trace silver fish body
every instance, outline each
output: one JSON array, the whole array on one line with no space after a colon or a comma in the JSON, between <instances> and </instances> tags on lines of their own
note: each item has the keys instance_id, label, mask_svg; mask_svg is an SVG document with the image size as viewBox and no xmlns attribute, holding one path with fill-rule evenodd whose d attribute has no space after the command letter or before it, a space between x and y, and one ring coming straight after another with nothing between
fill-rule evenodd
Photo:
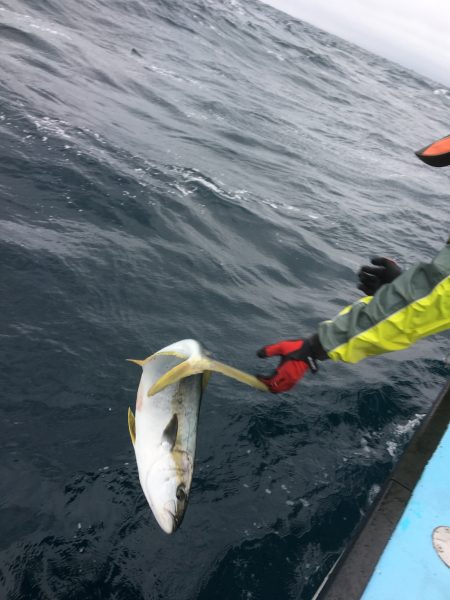
<instances>
[{"instance_id":1,"label":"silver fish body","mask_svg":"<svg viewBox=\"0 0 450 600\"><path fill-rule=\"evenodd\" d=\"M198 417L202 395L211 371L217 371L262 390L268 389L252 376L231 367L210 359L197 341L188 339L177 342L164 348L143 361L133 360L143 368L137 395L135 417L130 408L128 414L128 424L135 452L141 486L150 507L161 528L169 535L178 528L186 511L193 474L196 444Z\"/></svg>"}]
</instances>

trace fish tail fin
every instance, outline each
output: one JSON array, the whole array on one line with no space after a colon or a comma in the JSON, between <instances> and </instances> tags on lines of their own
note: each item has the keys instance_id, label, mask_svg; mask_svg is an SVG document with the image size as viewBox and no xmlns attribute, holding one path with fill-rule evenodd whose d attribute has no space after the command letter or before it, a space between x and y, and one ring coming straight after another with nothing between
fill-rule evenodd
<instances>
[{"instance_id":1,"label":"fish tail fin","mask_svg":"<svg viewBox=\"0 0 450 600\"><path fill-rule=\"evenodd\" d=\"M144 367L144 366L146 362L145 360L131 359L126 359L126 361L131 362L138 365L139 366Z\"/></svg>"},{"instance_id":2,"label":"fish tail fin","mask_svg":"<svg viewBox=\"0 0 450 600\"><path fill-rule=\"evenodd\" d=\"M201 358L197 359L188 359L179 364L160 377L147 392L148 397L152 396L166 388L166 387L175 383L184 378L197 374L203 373L208 368L204 363L204 359Z\"/></svg>"},{"instance_id":3,"label":"fish tail fin","mask_svg":"<svg viewBox=\"0 0 450 600\"><path fill-rule=\"evenodd\" d=\"M218 361L205 357L188 359L167 372L161 378L157 380L149 390L147 395L151 396L159 392L168 386L186 377L208 371L218 372L226 376L262 391L268 391L268 387L254 376Z\"/></svg>"},{"instance_id":4,"label":"fish tail fin","mask_svg":"<svg viewBox=\"0 0 450 600\"><path fill-rule=\"evenodd\" d=\"M145 365L159 356L164 355L175 356L180 358L184 360L187 358L186 354L182 353L178 351L164 351L164 350L153 354L142 360L138 359L126 359L126 360L144 368Z\"/></svg>"},{"instance_id":5,"label":"fish tail fin","mask_svg":"<svg viewBox=\"0 0 450 600\"><path fill-rule=\"evenodd\" d=\"M228 377L236 380L251 387L253 387L261 391L268 391L267 386L253 375L250 374L218 361L211 359L205 359L208 363L208 369L212 371L218 372Z\"/></svg>"}]
</instances>

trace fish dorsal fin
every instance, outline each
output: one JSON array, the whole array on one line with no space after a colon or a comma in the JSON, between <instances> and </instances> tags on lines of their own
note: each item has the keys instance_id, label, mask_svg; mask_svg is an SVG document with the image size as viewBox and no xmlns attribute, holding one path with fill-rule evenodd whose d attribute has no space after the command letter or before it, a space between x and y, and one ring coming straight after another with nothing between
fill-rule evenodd
<instances>
[{"instance_id":1,"label":"fish dorsal fin","mask_svg":"<svg viewBox=\"0 0 450 600\"><path fill-rule=\"evenodd\" d=\"M165 428L162 435L161 443L163 446L171 451L175 445L178 431L178 418L176 413L175 413Z\"/></svg>"},{"instance_id":2,"label":"fish dorsal fin","mask_svg":"<svg viewBox=\"0 0 450 600\"><path fill-rule=\"evenodd\" d=\"M204 357L188 359L170 370L157 380L147 392L147 396L152 396L172 384L176 383L183 378L208 371L212 371L219 372L226 376L237 380L247 385L263 391L268 391L268 387L254 376L239 370L223 363Z\"/></svg>"},{"instance_id":3,"label":"fish dorsal fin","mask_svg":"<svg viewBox=\"0 0 450 600\"><path fill-rule=\"evenodd\" d=\"M136 435L135 421L135 417L130 407L128 409L128 426L130 435L133 445L135 445Z\"/></svg>"}]
</instances>

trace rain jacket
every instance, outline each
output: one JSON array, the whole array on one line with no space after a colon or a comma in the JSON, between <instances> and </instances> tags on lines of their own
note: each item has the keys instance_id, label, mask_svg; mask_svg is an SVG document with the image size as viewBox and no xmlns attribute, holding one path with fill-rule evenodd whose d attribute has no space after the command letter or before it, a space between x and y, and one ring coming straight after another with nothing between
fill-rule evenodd
<instances>
[{"instance_id":1,"label":"rain jacket","mask_svg":"<svg viewBox=\"0 0 450 600\"><path fill-rule=\"evenodd\" d=\"M331 360L355 363L369 356L405 349L422 338L450 328L450 237L447 244L437 255L431 263L420 263L405 271L392 282L381 287L374 296L367 296L341 311L335 318L319 324L318 335L323 348Z\"/></svg>"}]
</instances>

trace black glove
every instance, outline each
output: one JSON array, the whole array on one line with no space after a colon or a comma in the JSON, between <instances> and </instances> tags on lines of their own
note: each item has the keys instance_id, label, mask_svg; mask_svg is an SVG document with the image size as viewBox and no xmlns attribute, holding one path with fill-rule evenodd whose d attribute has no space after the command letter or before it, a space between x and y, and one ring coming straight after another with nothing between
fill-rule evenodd
<instances>
[{"instance_id":1,"label":"black glove","mask_svg":"<svg viewBox=\"0 0 450 600\"><path fill-rule=\"evenodd\" d=\"M363 266L358 273L358 277L360 281L358 288L367 295L372 296L383 284L390 283L400 275L402 271L395 261L384 257L375 257L370 260L373 266L367 265Z\"/></svg>"}]
</instances>

